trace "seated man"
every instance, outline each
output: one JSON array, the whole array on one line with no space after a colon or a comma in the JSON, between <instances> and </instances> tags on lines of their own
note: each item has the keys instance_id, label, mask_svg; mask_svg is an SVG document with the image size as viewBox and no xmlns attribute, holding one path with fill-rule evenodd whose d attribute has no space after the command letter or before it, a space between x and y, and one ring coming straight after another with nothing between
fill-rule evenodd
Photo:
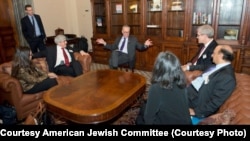
<instances>
[{"instance_id":1,"label":"seated man","mask_svg":"<svg viewBox=\"0 0 250 141\"><path fill-rule=\"evenodd\" d=\"M189 70L189 71L198 70L204 71L207 67L213 64L212 56L211 56L215 47L218 45L216 41L213 39L214 33L214 29L209 25L203 25L197 28L197 36L198 42L200 45L199 51L196 54L187 64L182 66L182 68L184 71Z\"/></svg>"},{"instance_id":2,"label":"seated man","mask_svg":"<svg viewBox=\"0 0 250 141\"><path fill-rule=\"evenodd\" d=\"M83 74L83 70L82 66L75 58L73 53L75 52L72 48L67 46L67 44L66 37L63 35L57 35L54 39L56 46L50 47L46 47L46 51L42 51L33 55L33 58L42 57L46 57L46 62L47 60L49 72L53 72L59 75L71 76L75 77L80 75ZM81 55L83 55L86 53L82 53L81 51Z\"/></svg>"},{"instance_id":3,"label":"seated man","mask_svg":"<svg viewBox=\"0 0 250 141\"><path fill-rule=\"evenodd\" d=\"M236 80L234 71L232 65L231 67L231 63L234 57L233 56L233 50L230 46L226 45L218 45L215 49L212 55L213 61L216 65L212 69L208 71L204 71L202 75L193 80L188 88L189 109L190 113L191 116L196 117L192 119L194 119L198 118L198 122L201 119L211 115L215 113L229 96L230 96L235 88L236 84ZM192 122L195 124L197 123Z\"/></svg>"},{"instance_id":4,"label":"seated man","mask_svg":"<svg viewBox=\"0 0 250 141\"><path fill-rule=\"evenodd\" d=\"M105 48L112 50L112 53L110 58L109 61L110 68L115 69L117 69L118 65L128 62L129 64L130 69L133 69L135 65L135 57L136 49L142 50L152 45L152 41L148 40L146 40L144 44L139 43L136 37L132 36L130 36L130 28L128 25L124 25L122 28L122 33L123 35L116 38L115 42L112 44L108 44L102 39L98 39L95 41L99 44L103 44Z\"/></svg>"}]
</instances>

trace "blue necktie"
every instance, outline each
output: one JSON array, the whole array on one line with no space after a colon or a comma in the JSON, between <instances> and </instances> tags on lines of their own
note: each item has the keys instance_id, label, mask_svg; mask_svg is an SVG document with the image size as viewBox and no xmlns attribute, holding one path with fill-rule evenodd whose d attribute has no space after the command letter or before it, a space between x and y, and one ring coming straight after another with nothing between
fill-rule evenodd
<instances>
[{"instance_id":1,"label":"blue necktie","mask_svg":"<svg viewBox=\"0 0 250 141\"><path fill-rule=\"evenodd\" d=\"M123 38L123 41L121 46L120 51L122 51L125 45L126 39L127 38Z\"/></svg>"},{"instance_id":2,"label":"blue necktie","mask_svg":"<svg viewBox=\"0 0 250 141\"><path fill-rule=\"evenodd\" d=\"M206 70L204 70L203 74L206 73L213 71L216 67L215 65L213 65L209 66Z\"/></svg>"},{"instance_id":3,"label":"blue necktie","mask_svg":"<svg viewBox=\"0 0 250 141\"><path fill-rule=\"evenodd\" d=\"M34 16L30 17L32 18L32 22L34 31L34 37L36 37L36 30L35 25Z\"/></svg>"}]
</instances>

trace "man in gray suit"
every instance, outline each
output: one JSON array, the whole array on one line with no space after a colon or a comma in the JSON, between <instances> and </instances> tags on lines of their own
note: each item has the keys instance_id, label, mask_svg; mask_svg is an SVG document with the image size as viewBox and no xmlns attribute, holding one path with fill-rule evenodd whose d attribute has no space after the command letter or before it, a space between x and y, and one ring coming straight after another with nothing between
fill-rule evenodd
<instances>
[{"instance_id":1,"label":"man in gray suit","mask_svg":"<svg viewBox=\"0 0 250 141\"><path fill-rule=\"evenodd\" d=\"M96 40L97 43L99 44L103 44L104 46L104 48L106 48L112 51L111 58L110 56L109 62L110 68L115 69L117 69L118 65L128 62L129 64L130 69L133 69L135 65L135 59L136 49L143 50L152 45L152 41L149 40L151 39L148 39L142 44L138 42L137 38L131 35L130 34L130 28L128 25L124 25L122 28L122 36L117 37L114 42L113 44L108 44L101 38Z\"/></svg>"}]
</instances>

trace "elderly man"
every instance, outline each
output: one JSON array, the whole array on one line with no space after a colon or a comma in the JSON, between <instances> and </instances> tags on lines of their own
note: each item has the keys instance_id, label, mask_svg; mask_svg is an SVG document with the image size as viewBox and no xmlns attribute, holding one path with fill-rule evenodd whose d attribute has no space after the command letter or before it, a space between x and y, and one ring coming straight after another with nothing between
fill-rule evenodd
<instances>
[{"instance_id":1,"label":"elderly man","mask_svg":"<svg viewBox=\"0 0 250 141\"><path fill-rule=\"evenodd\" d=\"M83 74L83 70L82 66L79 61L75 60L74 53L75 52L72 47L67 46L67 43L66 36L58 34L54 39L55 44L56 42L56 46L46 47L46 50L35 54L33 54L33 58L44 57L46 57L46 60L48 64L48 68L50 72L53 72L59 75L70 76L71 76L75 77L80 75Z\"/></svg>"},{"instance_id":2,"label":"elderly man","mask_svg":"<svg viewBox=\"0 0 250 141\"><path fill-rule=\"evenodd\" d=\"M197 28L197 36L198 42L200 45L200 47L198 51L194 57L186 64L182 66L182 68L185 72L187 70L191 71L195 70L199 70L203 71L204 70L213 63L212 57L211 55L213 52L214 48L218 45L216 41L213 39L214 33L214 29L209 25L203 25Z\"/></svg>"}]
</instances>

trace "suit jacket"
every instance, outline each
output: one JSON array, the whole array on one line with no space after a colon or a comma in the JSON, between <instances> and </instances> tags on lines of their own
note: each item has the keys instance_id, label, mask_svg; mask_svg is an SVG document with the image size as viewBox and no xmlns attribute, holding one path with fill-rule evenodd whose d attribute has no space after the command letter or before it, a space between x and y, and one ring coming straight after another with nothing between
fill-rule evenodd
<instances>
[{"instance_id":1,"label":"suit jacket","mask_svg":"<svg viewBox=\"0 0 250 141\"><path fill-rule=\"evenodd\" d=\"M57 54L57 47L55 46L51 46L53 47L46 47L47 49L46 58L48 65L49 71L52 72L53 72L55 64L56 64ZM76 61L74 57L74 52L72 48L68 47L65 48L68 50L68 51L72 60L72 62Z\"/></svg>"},{"instance_id":2,"label":"suit jacket","mask_svg":"<svg viewBox=\"0 0 250 141\"><path fill-rule=\"evenodd\" d=\"M129 61L132 61L133 62L132 66L136 65L135 64L135 59L136 49L141 50L143 50L147 48L146 46L145 48L145 45L138 42L137 38L134 36L130 35L128 38L128 45L127 43L128 51ZM119 43L122 37L123 36L120 36L116 38L113 44L108 44L105 46L104 47L108 49L113 51L114 50L120 49L119 48Z\"/></svg>"},{"instance_id":3,"label":"suit jacket","mask_svg":"<svg viewBox=\"0 0 250 141\"><path fill-rule=\"evenodd\" d=\"M208 68L209 66L214 64L213 61L212 56L211 56L215 47L218 45L216 41L214 39L208 46L201 56L197 61L196 65L191 65L189 69L189 70L193 71L191 70L202 70L202 71ZM196 53L199 54L199 52Z\"/></svg>"},{"instance_id":4,"label":"suit jacket","mask_svg":"<svg viewBox=\"0 0 250 141\"><path fill-rule=\"evenodd\" d=\"M190 104L189 104L191 108L193 108L196 114L196 116L201 117L206 117L210 115L215 113L224 102L232 93L235 88L236 84L236 80L234 71L231 65L227 65L217 70L208 76L208 80L206 84L204 82L198 92L192 87L192 85L188 88L189 100ZM193 96L192 98L189 96Z\"/></svg>"},{"instance_id":5,"label":"suit jacket","mask_svg":"<svg viewBox=\"0 0 250 141\"><path fill-rule=\"evenodd\" d=\"M34 31L35 33L32 23L29 18L28 15L24 17L21 20L22 31L25 38L28 42L30 42L34 39L32 38L36 38L34 36ZM34 16L40 29L41 35L43 39L47 37L46 36L43 24L41 19L39 15L35 14L34 15Z\"/></svg>"},{"instance_id":6,"label":"suit jacket","mask_svg":"<svg viewBox=\"0 0 250 141\"><path fill-rule=\"evenodd\" d=\"M54 67L56 63L57 55L57 47L55 46L48 46L50 47L46 47L46 50L38 52L33 54L33 58L37 58L46 57L47 65L48 63L48 68L50 72L53 72ZM72 62L76 61L74 56L74 52L75 52L71 47L67 46L66 48L68 51L72 60Z\"/></svg>"}]
</instances>

